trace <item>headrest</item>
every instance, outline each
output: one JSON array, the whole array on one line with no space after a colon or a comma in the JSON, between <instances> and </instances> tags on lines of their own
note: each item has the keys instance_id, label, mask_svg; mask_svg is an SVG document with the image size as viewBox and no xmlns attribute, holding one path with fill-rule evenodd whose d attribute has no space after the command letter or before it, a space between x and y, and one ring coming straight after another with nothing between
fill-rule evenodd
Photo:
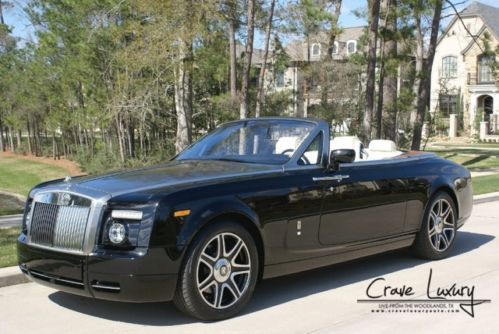
<instances>
[{"instance_id":1,"label":"headrest","mask_svg":"<svg viewBox=\"0 0 499 334\"><path fill-rule=\"evenodd\" d=\"M300 138L296 136L291 136L289 137L280 137L276 143L276 153L280 154L289 149L295 150L299 144L298 142Z\"/></svg>"},{"instance_id":2,"label":"headrest","mask_svg":"<svg viewBox=\"0 0 499 334\"><path fill-rule=\"evenodd\" d=\"M360 142L360 140L355 136L339 136L341 137L336 137L332 140L330 142L330 150L342 148L357 149Z\"/></svg>"},{"instance_id":3,"label":"headrest","mask_svg":"<svg viewBox=\"0 0 499 334\"><path fill-rule=\"evenodd\" d=\"M369 145L369 150L373 151L390 152L397 151L396 145L393 141L389 140L372 140Z\"/></svg>"}]
</instances>

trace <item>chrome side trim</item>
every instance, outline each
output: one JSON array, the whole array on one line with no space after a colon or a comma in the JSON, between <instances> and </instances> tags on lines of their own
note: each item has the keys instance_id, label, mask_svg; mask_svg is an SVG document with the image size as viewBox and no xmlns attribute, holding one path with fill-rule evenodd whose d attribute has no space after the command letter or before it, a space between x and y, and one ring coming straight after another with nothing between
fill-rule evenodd
<instances>
[{"instance_id":1,"label":"chrome side trim","mask_svg":"<svg viewBox=\"0 0 499 334\"><path fill-rule=\"evenodd\" d=\"M92 288L97 289L106 290L119 291L122 289L118 286L109 286L98 284L91 284Z\"/></svg>"},{"instance_id":2,"label":"chrome side trim","mask_svg":"<svg viewBox=\"0 0 499 334\"><path fill-rule=\"evenodd\" d=\"M336 181L340 182L341 180L346 179L350 177L349 175L343 175L339 174L339 175L330 176L318 177L313 177L313 181Z\"/></svg>"}]
</instances>

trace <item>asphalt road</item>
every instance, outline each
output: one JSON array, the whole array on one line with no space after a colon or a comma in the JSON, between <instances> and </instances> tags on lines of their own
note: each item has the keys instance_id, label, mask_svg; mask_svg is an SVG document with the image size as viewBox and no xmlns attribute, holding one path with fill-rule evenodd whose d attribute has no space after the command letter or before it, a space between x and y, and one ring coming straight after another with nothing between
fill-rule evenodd
<instances>
[{"instance_id":1,"label":"asphalt road","mask_svg":"<svg viewBox=\"0 0 499 334\"><path fill-rule=\"evenodd\" d=\"M236 318L214 323L200 323L177 312L171 303L141 304L130 304L100 301L66 294L32 283L8 287L0 289L0 334L19 333L107 333L334 333L351 332L390 333L452 333L499 333L499 252L499 201L475 205L473 216L458 234L454 250L449 258L436 262L428 262L413 258L405 251L399 251L263 282L257 288L254 298L245 312ZM459 288L466 285L470 289L474 286L474 299L488 299L492 301L474 306L474 319L462 310L457 303L452 304L442 303L420 304L402 303L405 311L396 312L398 308L382 309L378 304L358 303L357 299L366 299L366 289L374 279L383 277L385 281L377 280L370 291L374 295L383 292L384 285L401 287L405 284L412 287L411 299L425 299L430 268L432 272L430 291L432 296L456 284L454 291L472 291ZM445 305L445 308L429 309L428 305ZM465 296L459 299L469 299Z\"/></svg>"},{"instance_id":2,"label":"asphalt road","mask_svg":"<svg viewBox=\"0 0 499 334\"><path fill-rule=\"evenodd\" d=\"M22 222L22 215L13 215L11 216L6 216L0 217L0 228L5 227L9 227L20 226Z\"/></svg>"}]
</instances>

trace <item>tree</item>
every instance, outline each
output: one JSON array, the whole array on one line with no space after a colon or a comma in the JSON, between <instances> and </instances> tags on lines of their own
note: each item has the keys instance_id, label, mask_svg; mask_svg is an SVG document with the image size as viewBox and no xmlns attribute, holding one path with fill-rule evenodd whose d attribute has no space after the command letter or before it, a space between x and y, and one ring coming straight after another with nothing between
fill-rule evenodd
<instances>
[{"instance_id":1,"label":"tree","mask_svg":"<svg viewBox=\"0 0 499 334\"><path fill-rule=\"evenodd\" d=\"M363 123L363 135L365 140L369 141L371 137L372 127L372 120L374 111L375 93L375 80L376 58L379 14L380 8L380 0L369 0L368 2L369 10L368 48L367 65L366 101L366 105Z\"/></svg>"},{"instance_id":2,"label":"tree","mask_svg":"<svg viewBox=\"0 0 499 334\"><path fill-rule=\"evenodd\" d=\"M383 125L384 138L397 141L397 122L398 98L397 94L398 88L399 65L398 54L398 38L397 19L398 15L397 10L397 0L384 0L387 12L386 15L387 18L384 30L383 38L384 42L383 54L384 74L382 94L379 95L382 102L383 109L386 113L385 117L380 113L381 119L385 120L382 125ZM377 138L381 138L380 134Z\"/></svg>"},{"instance_id":3,"label":"tree","mask_svg":"<svg viewBox=\"0 0 499 334\"><path fill-rule=\"evenodd\" d=\"M247 33L242 76L241 98L240 107L240 119L244 119L248 116L249 102L249 93L250 77L251 65L253 50L253 44L255 25L254 18L255 20L256 0L248 0L247 17Z\"/></svg>"},{"instance_id":4,"label":"tree","mask_svg":"<svg viewBox=\"0 0 499 334\"><path fill-rule=\"evenodd\" d=\"M239 0L226 0L222 2L222 7L221 11L227 23L228 30L229 48L230 70L230 91L232 99L236 101L237 95L237 64L236 41L236 33L239 27Z\"/></svg>"},{"instance_id":5,"label":"tree","mask_svg":"<svg viewBox=\"0 0 499 334\"><path fill-rule=\"evenodd\" d=\"M425 117L431 86L431 72L433 64L440 25L443 1L441 0L433 0L433 15L431 23L431 30L427 54L420 73L419 74L419 80L418 93L416 98L417 104L417 112L414 124L413 137L411 147L412 150L418 150L420 149L422 134L422 128ZM418 46L423 43L421 35L418 31Z\"/></svg>"},{"instance_id":6,"label":"tree","mask_svg":"<svg viewBox=\"0 0 499 334\"><path fill-rule=\"evenodd\" d=\"M342 0L332 0L331 5L333 6L334 10L330 18L329 37L328 43L327 56L329 60L333 61L334 54L333 54L335 42L336 38L340 31L340 29L338 25L338 21L340 16L341 10Z\"/></svg>"},{"instance_id":7,"label":"tree","mask_svg":"<svg viewBox=\"0 0 499 334\"><path fill-rule=\"evenodd\" d=\"M271 33L272 33L273 21L275 4L276 0L271 0L269 9L268 18L266 25L264 46L264 50L263 61L260 70L259 80L258 82L256 98L255 117L259 117L261 112L261 107L265 95L264 90L266 69L267 67L267 61L269 49Z\"/></svg>"}]
</instances>

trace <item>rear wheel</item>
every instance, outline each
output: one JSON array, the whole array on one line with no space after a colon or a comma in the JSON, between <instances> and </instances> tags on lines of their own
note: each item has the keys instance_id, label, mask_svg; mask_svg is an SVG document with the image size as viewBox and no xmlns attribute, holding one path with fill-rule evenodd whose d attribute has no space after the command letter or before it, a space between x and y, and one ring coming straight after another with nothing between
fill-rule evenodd
<instances>
[{"instance_id":1,"label":"rear wheel","mask_svg":"<svg viewBox=\"0 0 499 334\"><path fill-rule=\"evenodd\" d=\"M249 302L256 284L258 273L258 255L255 243L250 233L238 223L226 221L220 221L202 231L196 238L186 256L186 260L180 272L179 281L174 301L178 308L189 315L204 320L218 320L228 318L236 314Z\"/></svg>"},{"instance_id":2,"label":"rear wheel","mask_svg":"<svg viewBox=\"0 0 499 334\"><path fill-rule=\"evenodd\" d=\"M424 259L437 260L447 257L451 250L454 244L457 230L457 212L455 204L452 198L446 192L439 192L433 196L426 210L420 231L413 246L413 250L416 255Z\"/></svg>"}]
</instances>

